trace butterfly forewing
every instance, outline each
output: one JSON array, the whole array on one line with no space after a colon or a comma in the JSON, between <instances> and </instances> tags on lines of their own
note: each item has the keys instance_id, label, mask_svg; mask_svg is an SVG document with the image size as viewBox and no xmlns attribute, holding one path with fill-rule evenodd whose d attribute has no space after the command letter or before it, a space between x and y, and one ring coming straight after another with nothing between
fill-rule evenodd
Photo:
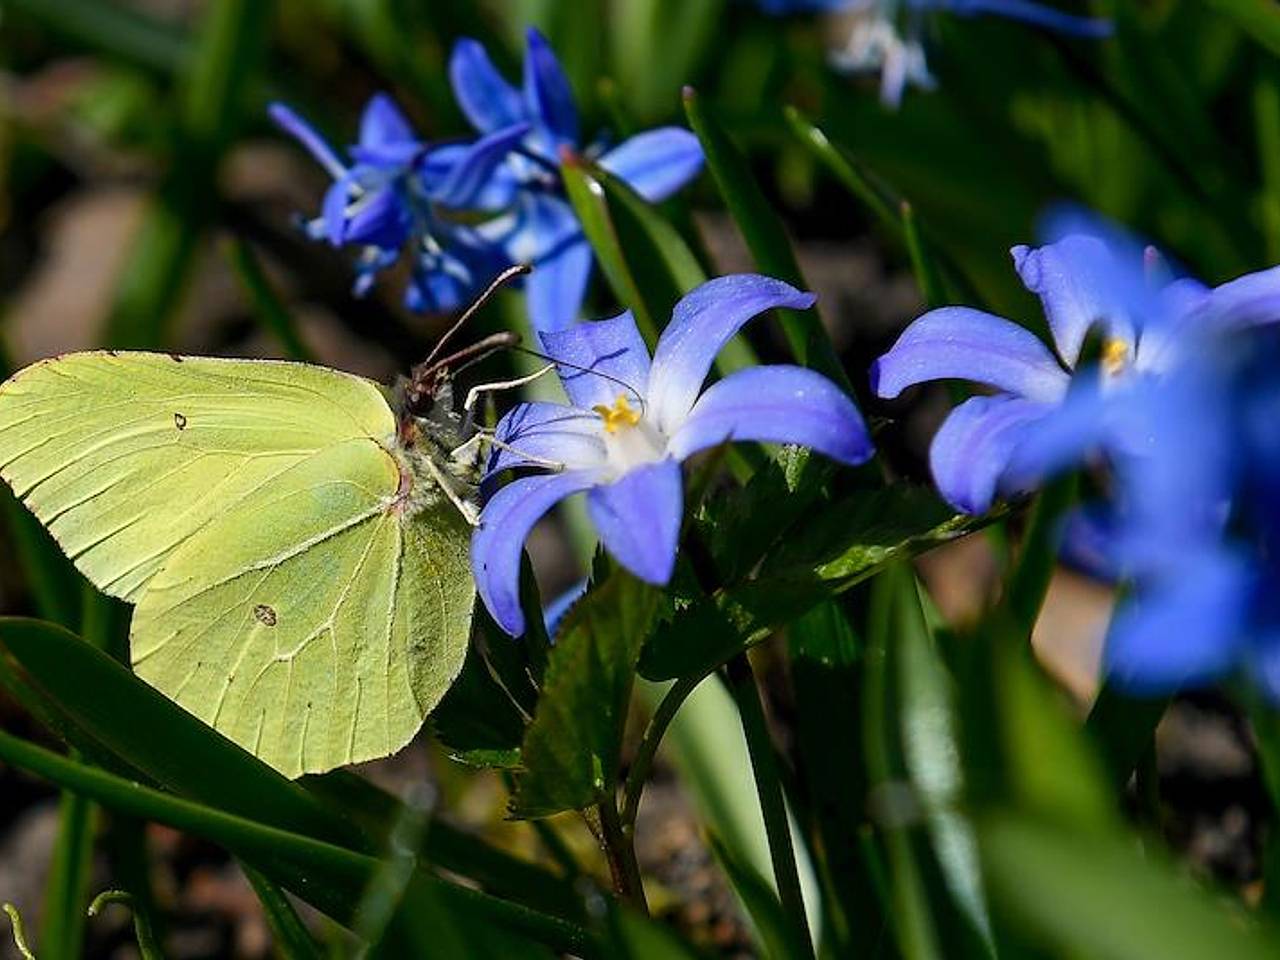
<instances>
[{"instance_id":1,"label":"butterfly forewing","mask_svg":"<svg viewBox=\"0 0 1280 960\"><path fill-rule=\"evenodd\" d=\"M395 419L377 386L347 374L297 364L97 353L70 356L28 369L0 388L0 471L96 585L136 602L131 642L135 671L167 695L290 777L389 754L406 744L454 680L465 657L474 593L467 561L468 529L447 499L405 495L406 471L393 452Z\"/></svg>"},{"instance_id":2,"label":"butterfly forewing","mask_svg":"<svg viewBox=\"0 0 1280 960\"><path fill-rule=\"evenodd\" d=\"M174 549L214 517L267 490L278 475L333 444L356 437L388 438L394 434L395 420L376 384L324 368L291 363L172 357L158 354L96 352L68 355L31 366L0 387L0 474L56 538L76 566L101 590L135 603L147 582Z\"/></svg>"}]
</instances>

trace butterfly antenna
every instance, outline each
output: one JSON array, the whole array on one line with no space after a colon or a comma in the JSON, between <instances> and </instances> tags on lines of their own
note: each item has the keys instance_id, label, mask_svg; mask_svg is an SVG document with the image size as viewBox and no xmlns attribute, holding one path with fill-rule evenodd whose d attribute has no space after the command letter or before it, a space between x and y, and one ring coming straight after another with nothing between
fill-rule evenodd
<instances>
[{"instance_id":1,"label":"butterfly antenna","mask_svg":"<svg viewBox=\"0 0 1280 960\"><path fill-rule=\"evenodd\" d=\"M546 354L513 343L510 349L554 364L558 367L596 376L615 384L631 394L640 408L641 412L645 413L646 405L645 398L637 388L622 379L595 369L552 357Z\"/></svg>"},{"instance_id":2,"label":"butterfly antenna","mask_svg":"<svg viewBox=\"0 0 1280 960\"><path fill-rule=\"evenodd\" d=\"M527 275L533 270L529 264L517 264L502 271L490 283L466 309L448 330L439 338L431 352L419 366L418 369L431 369L433 361L453 335L460 329L481 309L488 303L499 289L518 277Z\"/></svg>"}]
</instances>

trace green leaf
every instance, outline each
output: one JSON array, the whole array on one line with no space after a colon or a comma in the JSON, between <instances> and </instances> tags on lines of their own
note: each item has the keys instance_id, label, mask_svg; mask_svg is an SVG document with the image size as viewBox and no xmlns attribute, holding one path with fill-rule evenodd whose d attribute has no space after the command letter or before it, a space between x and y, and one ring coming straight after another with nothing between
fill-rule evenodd
<instances>
[{"instance_id":1,"label":"green leaf","mask_svg":"<svg viewBox=\"0 0 1280 960\"><path fill-rule=\"evenodd\" d=\"M747 161L718 120L692 88L686 87L684 93L685 110L691 126L701 142L709 169L732 216L749 248L759 271L805 289L806 284L781 219L768 202L751 172ZM816 309L804 311L780 311L782 331L797 362L819 371L852 393L851 384L833 349Z\"/></svg>"},{"instance_id":2,"label":"green leaf","mask_svg":"<svg viewBox=\"0 0 1280 960\"><path fill-rule=\"evenodd\" d=\"M981 528L996 519L998 512L978 517L954 514L930 492L901 485L873 491L861 490L836 503L819 507L807 521L796 526L783 544L765 560L756 579L730 585L679 610L670 622L663 625L644 651L639 670L647 679L658 680L706 672L822 602L869 578L895 560L912 557Z\"/></svg>"},{"instance_id":3,"label":"green leaf","mask_svg":"<svg viewBox=\"0 0 1280 960\"><path fill-rule=\"evenodd\" d=\"M862 746L858 736L832 741L831 730L857 730L861 722L859 701L848 693L861 687L864 645L838 604L829 601L820 604L787 626L787 640L795 702L796 766L807 807L811 846L823 887L824 942L834 956L869 957L886 922L869 865L861 853L861 836L867 828L865 813L868 788Z\"/></svg>"},{"instance_id":4,"label":"green leaf","mask_svg":"<svg viewBox=\"0 0 1280 960\"><path fill-rule=\"evenodd\" d=\"M83 953L86 911L89 902L88 887L96 822L96 808L89 800L74 793L64 791L60 797L58 830L45 888L40 939L41 956L51 960L80 958Z\"/></svg>"},{"instance_id":5,"label":"green leaf","mask_svg":"<svg viewBox=\"0 0 1280 960\"><path fill-rule=\"evenodd\" d=\"M1255 3L1250 0L1207 0L1207 6L1234 21L1241 30L1273 54L1280 55L1280 11L1265 3Z\"/></svg>"},{"instance_id":6,"label":"green leaf","mask_svg":"<svg viewBox=\"0 0 1280 960\"><path fill-rule=\"evenodd\" d=\"M542 817L566 810L583 809L609 797L617 782L620 742L641 647L657 619L660 607L660 593L620 569L592 590L567 613L553 649L542 694L522 746L523 772L518 775L511 805L512 815L522 818Z\"/></svg>"},{"instance_id":7,"label":"green leaf","mask_svg":"<svg viewBox=\"0 0 1280 960\"><path fill-rule=\"evenodd\" d=\"M272 825L331 840L350 842L357 836L352 826L335 815L297 784L288 781L146 684L115 660L57 626L30 620L0 618L0 671L37 694L61 721L78 731L77 746L84 742L119 758L164 787Z\"/></svg>"},{"instance_id":8,"label":"green leaf","mask_svg":"<svg viewBox=\"0 0 1280 960\"><path fill-rule=\"evenodd\" d=\"M1227 909L1153 854L1143 858L1134 839L1123 835L1100 837L1013 815L994 817L983 825L979 834L994 902L1056 955L1087 957L1097 960L1204 960L1226 956L1236 960L1260 960L1278 955L1280 941L1275 932L1250 922L1240 911Z\"/></svg>"},{"instance_id":9,"label":"green leaf","mask_svg":"<svg viewBox=\"0 0 1280 960\"><path fill-rule=\"evenodd\" d=\"M351 922L353 910L376 873L379 861L367 855L176 797L58 755L0 731L0 759L76 791L121 814L162 823L207 838L246 859L276 881L343 924ZM440 897L443 904L483 930L488 923L579 956L597 956L594 937L577 925L418 871L410 879L403 909L397 913L397 924L408 923L415 914L430 916L429 897Z\"/></svg>"},{"instance_id":10,"label":"green leaf","mask_svg":"<svg viewBox=\"0 0 1280 960\"><path fill-rule=\"evenodd\" d=\"M577 156L565 156L561 166L561 174L570 200L604 274L619 301L632 312L641 333L651 349L656 344L658 327L628 262L603 186L588 164Z\"/></svg>"},{"instance_id":11,"label":"green leaf","mask_svg":"<svg viewBox=\"0 0 1280 960\"><path fill-rule=\"evenodd\" d=\"M751 864L740 859L712 832L707 835L712 852L736 893L746 908L759 935L765 956L777 960L812 956L797 940L794 925L788 918L772 886Z\"/></svg>"},{"instance_id":12,"label":"green leaf","mask_svg":"<svg viewBox=\"0 0 1280 960\"><path fill-rule=\"evenodd\" d=\"M14 15L36 20L75 46L97 51L139 66L156 73L171 74L179 71L190 54L190 44L182 33L159 20L116 2L105 0L60 0L56 5L40 0L10 0L6 8Z\"/></svg>"},{"instance_id":13,"label":"green leaf","mask_svg":"<svg viewBox=\"0 0 1280 960\"><path fill-rule=\"evenodd\" d=\"M453 758L469 765L507 767L515 766L519 760L519 749L525 729L525 720L503 685L499 683L478 644L471 644L461 673L430 718L432 728L438 738L449 750ZM506 643L512 646L510 639L503 637Z\"/></svg>"},{"instance_id":14,"label":"green leaf","mask_svg":"<svg viewBox=\"0 0 1280 960\"><path fill-rule=\"evenodd\" d=\"M1135 697L1119 690L1110 682L1104 680L1087 718L1085 726L1106 768L1113 788L1118 791L1125 789L1141 759L1154 748L1155 731L1170 702L1170 696Z\"/></svg>"},{"instance_id":15,"label":"green leaf","mask_svg":"<svg viewBox=\"0 0 1280 960\"><path fill-rule=\"evenodd\" d=\"M267 876L248 864L240 863L241 868L257 896L274 940L277 953L290 960L321 960L324 954L309 932L284 892Z\"/></svg>"},{"instance_id":16,"label":"green leaf","mask_svg":"<svg viewBox=\"0 0 1280 960\"><path fill-rule=\"evenodd\" d=\"M612 955L625 960L651 960L656 957L665 960L696 960L703 955L684 941L666 926L649 919L638 912L620 904L611 904L609 931Z\"/></svg>"}]
</instances>

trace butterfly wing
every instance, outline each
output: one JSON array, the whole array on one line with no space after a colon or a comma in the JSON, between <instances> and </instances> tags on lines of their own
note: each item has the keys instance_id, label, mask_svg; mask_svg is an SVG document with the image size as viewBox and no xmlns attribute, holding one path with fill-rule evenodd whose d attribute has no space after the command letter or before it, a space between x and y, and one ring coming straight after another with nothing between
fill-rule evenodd
<instances>
[{"instance_id":1,"label":"butterfly wing","mask_svg":"<svg viewBox=\"0 0 1280 960\"><path fill-rule=\"evenodd\" d=\"M465 658L474 593L467 565L468 531L452 507L407 518L385 493L396 489L398 471L368 442L350 441L288 472L275 480L272 493L209 525L176 552L145 591L134 617L132 646L135 671L188 709L289 777L392 754L410 740L455 678Z\"/></svg>"},{"instance_id":2,"label":"butterfly wing","mask_svg":"<svg viewBox=\"0 0 1280 960\"><path fill-rule=\"evenodd\" d=\"M91 352L63 356L30 366L0 386L0 474L41 521L84 575L102 591L134 603L173 550L217 516L266 489L286 470L336 444L356 438L391 438L396 427L393 415L375 383L316 366L282 362L186 358L158 354Z\"/></svg>"},{"instance_id":3,"label":"butterfly wing","mask_svg":"<svg viewBox=\"0 0 1280 960\"><path fill-rule=\"evenodd\" d=\"M474 593L467 564L468 530L447 501L407 513L403 473L390 449L395 419L375 384L335 371L298 364L126 354L73 354L30 367L0 387L0 471L90 580L105 591L135 602L131 652L139 676L289 776L389 754L408 741L455 678L465 655Z\"/></svg>"}]
</instances>

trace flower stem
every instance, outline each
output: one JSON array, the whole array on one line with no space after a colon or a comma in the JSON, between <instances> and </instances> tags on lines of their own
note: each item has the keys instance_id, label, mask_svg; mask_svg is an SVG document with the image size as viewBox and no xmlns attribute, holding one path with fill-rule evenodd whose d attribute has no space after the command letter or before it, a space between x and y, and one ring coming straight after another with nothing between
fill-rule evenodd
<instances>
[{"instance_id":1,"label":"flower stem","mask_svg":"<svg viewBox=\"0 0 1280 960\"><path fill-rule=\"evenodd\" d=\"M653 764L659 746L670 724L687 698L706 676L700 673L696 676L681 678L666 692L649 721L638 745L624 786L624 802L621 814L621 823L624 828L631 828L635 823L642 794Z\"/></svg>"},{"instance_id":2,"label":"flower stem","mask_svg":"<svg viewBox=\"0 0 1280 960\"><path fill-rule=\"evenodd\" d=\"M808 926L780 775L758 687L747 654L739 653L726 663L726 673L730 690L738 708L750 757L764 820L777 887L784 914L794 925L795 942L803 946L804 956L812 958L814 954Z\"/></svg>"},{"instance_id":3,"label":"flower stem","mask_svg":"<svg viewBox=\"0 0 1280 960\"><path fill-rule=\"evenodd\" d=\"M608 860L615 891L620 896L647 915L649 911L638 863L636 859L633 840L634 832L632 826L623 826L616 806L612 799L606 799L599 804L598 809L602 843Z\"/></svg>"}]
</instances>

